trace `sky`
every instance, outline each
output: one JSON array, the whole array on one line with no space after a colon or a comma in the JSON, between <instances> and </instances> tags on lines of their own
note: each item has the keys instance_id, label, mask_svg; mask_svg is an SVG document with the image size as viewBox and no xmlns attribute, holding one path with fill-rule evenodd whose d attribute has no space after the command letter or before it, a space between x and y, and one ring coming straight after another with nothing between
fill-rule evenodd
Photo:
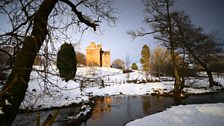
<instances>
[{"instance_id":1,"label":"sky","mask_svg":"<svg viewBox=\"0 0 224 126\"><path fill-rule=\"evenodd\" d=\"M156 44L154 39L153 41L152 37L148 37L150 36L139 38L134 40L130 37L132 36L127 35L127 31L139 29L143 24L144 15L143 10L143 5L140 0L116 0L116 4L119 10L118 9L119 14L116 14L119 18L115 26L111 27L110 26L102 27L100 28L103 30L103 34L99 35L92 33L94 32L89 32L84 35L81 41L80 46L84 53L85 49L89 43L89 42L93 41L97 43L102 43L104 51L105 50L110 50L111 52L111 62L116 59L121 59L125 61L126 57L130 57L131 62L139 62L140 58L141 49L144 44L148 44L150 47L154 47Z\"/></svg>"},{"instance_id":2,"label":"sky","mask_svg":"<svg viewBox=\"0 0 224 126\"><path fill-rule=\"evenodd\" d=\"M116 0L116 4L119 10L118 18L119 17L118 21L113 28L108 26L100 28L104 30L103 34L96 34L92 32L86 32L81 41L80 46L82 52L85 52L85 48L88 46L89 42L93 41L97 43L102 43L104 49L106 50L110 49L111 53L111 61L112 61L118 58L125 60L128 55L130 57L131 63L135 62L139 62L141 55L141 50L143 45L146 44L149 46L151 51L160 43L156 40L154 40L152 35L144 36L146 37L137 38L133 40L131 36L127 35L127 31L133 30L137 30L144 25L143 21L144 17L143 11L144 7L141 0ZM204 28L205 32L210 32L218 30L224 31L224 0L176 0L176 4L175 7L180 10L182 10L191 17L193 23Z\"/></svg>"},{"instance_id":3,"label":"sky","mask_svg":"<svg viewBox=\"0 0 224 126\"><path fill-rule=\"evenodd\" d=\"M111 50L111 62L116 59L121 59L125 61L126 57L129 57L131 63L135 62L138 63L140 59L141 55L141 50L144 44L147 44L150 48L151 51L160 43L156 40L154 40L152 35L145 36L143 37L139 37L133 40L131 36L127 35L127 31L140 29L140 27L145 27L144 22L143 24L144 15L143 11L144 7L141 0L115 0L116 7L118 8L118 14L116 14L119 18L116 24L112 26L106 25L106 22L103 22L100 29L102 33L98 31L94 32L91 30L86 31L80 40L80 44L79 51L85 53L85 49L89 44L91 42L95 42L103 45L103 50ZM176 0L175 4L177 9L185 11L192 19L193 23L204 28L206 32L209 32L219 30L224 31L224 0ZM0 17L0 24L5 24L6 20L2 17ZM81 36L74 35L74 42ZM0 32L4 26L4 25L0 26Z\"/></svg>"}]
</instances>

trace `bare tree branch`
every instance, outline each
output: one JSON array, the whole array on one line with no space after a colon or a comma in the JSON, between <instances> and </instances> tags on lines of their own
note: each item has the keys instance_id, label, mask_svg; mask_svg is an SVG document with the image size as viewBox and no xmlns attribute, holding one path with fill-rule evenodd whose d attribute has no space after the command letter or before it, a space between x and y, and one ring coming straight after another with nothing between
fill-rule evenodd
<instances>
[{"instance_id":1,"label":"bare tree branch","mask_svg":"<svg viewBox=\"0 0 224 126\"><path fill-rule=\"evenodd\" d=\"M142 31L128 31L127 33L129 36L130 34L133 39L134 39L138 37L143 37L141 36L149 35L159 32L159 31L146 32Z\"/></svg>"},{"instance_id":2,"label":"bare tree branch","mask_svg":"<svg viewBox=\"0 0 224 126\"><path fill-rule=\"evenodd\" d=\"M71 7L73 12L76 14L79 19L79 21L85 24L90 27L92 27L94 31L96 31L96 27L100 25L96 24L96 22L91 22L90 20L86 19L82 13L83 12L79 12L76 7L76 5L74 5L71 1L67 0L60 0L65 3Z\"/></svg>"}]
</instances>

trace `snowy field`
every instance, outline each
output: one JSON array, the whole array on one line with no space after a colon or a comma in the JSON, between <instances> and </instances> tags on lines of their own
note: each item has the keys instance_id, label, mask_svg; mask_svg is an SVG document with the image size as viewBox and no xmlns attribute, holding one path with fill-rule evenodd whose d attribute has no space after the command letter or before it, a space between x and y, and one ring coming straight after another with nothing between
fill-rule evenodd
<instances>
[{"instance_id":1,"label":"snowy field","mask_svg":"<svg viewBox=\"0 0 224 126\"><path fill-rule=\"evenodd\" d=\"M59 77L51 74L47 74L47 82L43 81L44 74L33 71L31 74L30 80L26 95L19 109L24 109L37 110L49 108L56 107L68 106L74 103L79 103L83 102L88 101L90 96L97 96L120 95L149 95L153 93L167 93L172 91L174 87L174 81L167 81L144 83L138 83L141 81L146 79L144 73L139 71L135 71L131 73L127 74L123 74L121 70L110 68L101 68L97 67L93 68L86 67L82 67L77 69L76 81L72 80L65 82ZM175 106L162 112L139 119L133 121L127 124L127 126L146 126L150 125L155 126L217 126L223 126L224 122L224 103L218 103L214 104L190 105L185 105ZM195 79L191 78L186 80L186 85L187 87L183 90L188 94L199 94L219 91L222 87L217 87L209 88L209 83L207 78ZM90 81L87 81L85 87L82 91L80 90L81 80L89 80L103 80L105 87L103 88L99 85L94 84ZM214 79L218 82L224 87L224 78L219 78L215 76ZM54 67L48 70L54 74L58 73L57 69ZM154 81L159 79L156 77L148 76L149 79ZM138 80L137 83L127 83L127 80ZM33 67L41 71L44 68L37 67ZM166 77L162 79L172 80L172 78L166 78ZM75 116L69 118L77 118Z\"/></svg>"},{"instance_id":2,"label":"snowy field","mask_svg":"<svg viewBox=\"0 0 224 126\"><path fill-rule=\"evenodd\" d=\"M125 125L128 126L223 126L224 124L224 103L218 103L214 104L210 104L192 105L181 105L173 107L162 112L147 116L143 118L135 120Z\"/></svg>"},{"instance_id":3,"label":"snowy field","mask_svg":"<svg viewBox=\"0 0 224 126\"><path fill-rule=\"evenodd\" d=\"M169 92L173 90L174 81L161 82L145 83L138 84L130 83L126 83L126 80L144 80L145 78L144 74L140 71L136 71L129 74L123 74L121 70L110 68L102 68L96 67L94 68L84 67L82 68L78 68L77 73L77 79L89 78L96 79L100 79L104 80L105 88L103 88L98 85L91 84L91 83L86 86L83 91L80 91L80 86L79 81L73 81L71 80L67 82L63 81L60 77L50 75L46 78L50 81L48 83L44 83L44 81L38 77L42 76L34 71L31 74L31 78L27 92L24 100L20 107L22 109L27 109L36 110L54 107L58 107L67 106L74 103L79 103L84 101L88 101L90 95L93 96L119 95L149 95L152 93L160 93ZM184 89L185 92L189 94L198 94L210 92L215 92L221 88L219 87L213 87L212 89L208 88L209 84L207 79L199 80L195 80L191 79L186 81L186 84L190 86L190 87ZM219 82L224 86L224 78L215 78L215 80ZM155 80L159 78L149 76L150 80ZM56 70L53 67L51 71ZM42 69L40 68L36 67L38 69Z\"/></svg>"}]
</instances>

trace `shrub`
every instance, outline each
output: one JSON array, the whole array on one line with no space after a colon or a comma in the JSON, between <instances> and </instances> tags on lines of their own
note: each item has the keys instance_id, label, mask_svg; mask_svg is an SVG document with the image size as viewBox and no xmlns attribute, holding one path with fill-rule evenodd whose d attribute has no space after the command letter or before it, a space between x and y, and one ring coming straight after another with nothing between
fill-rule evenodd
<instances>
[{"instance_id":1,"label":"shrub","mask_svg":"<svg viewBox=\"0 0 224 126\"><path fill-rule=\"evenodd\" d=\"M57 66L59 70L60 76L60 77L65 79L66 83L69 80L75 79L73 78L75 77L77 68L76 69L77 63L76 56L74 48L73 48L72 44L64 43L61 47L57 54Z\"/></svg>"}]
</instances>

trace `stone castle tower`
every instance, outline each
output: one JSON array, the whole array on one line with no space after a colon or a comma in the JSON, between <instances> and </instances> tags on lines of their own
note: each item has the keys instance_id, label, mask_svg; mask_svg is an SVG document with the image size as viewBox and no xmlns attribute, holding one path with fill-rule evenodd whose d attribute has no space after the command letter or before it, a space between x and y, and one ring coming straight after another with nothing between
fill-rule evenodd
<instances>
[{"instance_id":1,"label":"stone castle tower","mask_svg":"<svg viewBox=\"0 0 224 126\"><path fill-rule=\"evenodd\" d=\"M95 42L91 42L89 46L86 49L86 64L89 66L95 66L106 67L110 67L110 51L103 51L102 48L102 44L97 44L97 46Z\"/></svg>"}]
</instances>

